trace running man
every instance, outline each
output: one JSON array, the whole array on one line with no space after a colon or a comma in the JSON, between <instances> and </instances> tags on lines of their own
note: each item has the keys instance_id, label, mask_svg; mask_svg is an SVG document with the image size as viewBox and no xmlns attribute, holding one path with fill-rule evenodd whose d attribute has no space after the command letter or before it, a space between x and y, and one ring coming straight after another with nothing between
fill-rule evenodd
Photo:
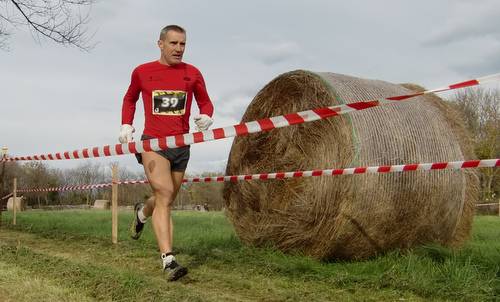
<instances>
[{"instance_id":1,"label":"running man","mask_svg":"<svg viewBox=\"0 0 500 302\"><path fill-rule=\"evenodd\" d=\"M199 108L200 114L194 117L197 130L202 131L208 129L213 122L212 117L214 109L206 89L205 83L202 75L198 69L192 65L182 62L186 41L186 31L178 25L168 25L162 29L157 43L160 50L160 59L140 65L133 70L130 85L123 99L122 114L122 123L119 138L120 143L126 143L133 140L132 135L136 130L132 127L138 97L142 94L145 117L145 127L141 140L189 133L189 120L193 95ZM145 173L154 195L144 203L137 203L134 208L135 214L130 230L132 239L139 239L147 219L152 216L152 224L161 255L164 271L169 281L174 281L187 274L187 269L177 262L172 251L173 237L173 225L171 217L171 206L181 185L190 155L190 145L180 148L136 154L138 162L143 165Z\"/></svg>"}]
</instances>

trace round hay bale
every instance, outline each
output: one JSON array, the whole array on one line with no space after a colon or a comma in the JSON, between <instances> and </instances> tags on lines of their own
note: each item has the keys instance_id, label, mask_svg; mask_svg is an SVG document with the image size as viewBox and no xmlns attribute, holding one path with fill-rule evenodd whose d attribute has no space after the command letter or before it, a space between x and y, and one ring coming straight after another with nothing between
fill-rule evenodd
<instances>
[{"instance_id":1,"label":"round hay bale","mask_svg":"<svg viewBox=\"0 0 500 302\"><path fill-rule=\"evenodd\" d=\"M15 201L16 211L25 211L26 209L26 201L23 196L19 196L21 197L16 197ZM7 202L7 210L9 211L13 211L14 209L14 197L10 197Z\"/></svg>"},{"instance_id":2,"label":"round hay bale","mask_svg":"<svg viewBox=\"0 0 500 302\"><path fill-rule=\"evenodd\" d=\"M110 201L108 200L95 200L93 207L95 209L110 209Z\"/></svg>"},{"instance_id":3,"label":"round hay bale","mask_svg":"<svg viewBox=\"0 0 500 302\"><path fill-rule=\"evenodd\" d=\"M473 171L434 170L401 173L349 175L344 176L224 183L224 197L228 216L241 240L255 246L274 246L286 252L291 251L302 253L320 259L362 259L397 248L407 248L426 243L438 243L449 247L459 246L469 236L478 184ZM423 96L398 104L386 105L328 119L235 138L228 160L226 175L365 166L463 160L473 158L473 153L467 145L467 136L458 116L451 108L436 96ZM243 122L315 108L410 93L421 88L413 85L399 85L377 80L362 79L333 73L315 73L298 70L281 75L270 82L254 98L242 118Z\"/></svg>"}]
</instances>

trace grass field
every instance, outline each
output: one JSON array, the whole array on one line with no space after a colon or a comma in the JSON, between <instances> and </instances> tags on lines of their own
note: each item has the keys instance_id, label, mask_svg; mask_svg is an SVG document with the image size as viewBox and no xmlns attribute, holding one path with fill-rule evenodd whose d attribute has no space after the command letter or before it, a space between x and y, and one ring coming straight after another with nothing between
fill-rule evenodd
<instances>
[{"instance_id":1,"label":"grass field","mask_svg":"<svg viewBox=\"0 0 500 302\"><path fill-rule=\"evenodd\" d=\"M286 255L270 249L257 249L242 245L235 235L232 227L222 213L175 212L175 249L178 259L190 269L189 275L180 282L168 283L164 280L153 234L149 224L140 240L134 241L127 238L127 227L132 215L131 211L120 212L119 244L111 245L111 213L107 211L82 211L38 212L34 211L18 213L17 226L10 225L11 215L3 213L3 224L0 228L0 301L500 301L500 218L492 216L476 217L471 241L461 250L456 252L437 246L422 247L409 252L396 251L367 261L322 263L299 255Z\"/></svg>"}]
</instances>

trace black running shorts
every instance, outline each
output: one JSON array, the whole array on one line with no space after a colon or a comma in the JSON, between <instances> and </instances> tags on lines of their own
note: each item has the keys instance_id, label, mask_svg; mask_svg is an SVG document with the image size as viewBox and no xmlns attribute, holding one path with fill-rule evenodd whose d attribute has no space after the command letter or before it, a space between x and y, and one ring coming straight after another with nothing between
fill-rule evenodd
<instances>
[{"instance_id":1,"label":"black running shorts","mask_svg":"<svg viewBox=\"0 0 500 302\"><path fill-rule=\"evenodd\" d=\"M178 148L175 148L157 151L154 151L158 154L169 160L171 167L171 171L182 172L186 170L187 166L190 156L190 145ZM139 164L142 164L142 153L136 153L135 155ZM146 135L142 135L141 140L153 139L154 137Z\"/></svg>"}]
</instances>

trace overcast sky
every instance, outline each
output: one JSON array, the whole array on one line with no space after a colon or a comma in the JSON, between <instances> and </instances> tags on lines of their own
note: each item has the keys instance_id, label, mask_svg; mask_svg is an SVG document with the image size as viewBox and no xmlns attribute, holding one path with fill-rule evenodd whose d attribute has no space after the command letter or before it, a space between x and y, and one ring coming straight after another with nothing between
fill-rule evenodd
<instances>
[{"instance_id":1,"label":"overcast sky","mask_svg":"<svg viewBox=\"0 0 500 302\"><path fill-rule=\"evenodd\" d=\"M167 24L178 24L188 29L187 46L184 60L198 67L204 75L209 93L215 106L214 127L223 127L238 123L251 100L264 85L282 73L297 69L332 72L397 83L410 82L433 88L476 77L500 72L500 0L461 1L457 0L383 1L334 1L330 0L288 1L206 1L198 0L167 1L107 0L96 3L92 8L89 30L96 32L93 41L99 44L88 53L42 40L38 45L27 28L19 28L9 40L9 52L0 51L0 145L9 147L9 154L17 156L52 153L117 143L121 119L122 98L130 82L130 74L135 66L160 58L156 43L160 29ZM233 139L193 145L187 173L194 174L204 171L223 171ZM135 171L143 170L129 154L109 159L89 159L46 162L52 167L65 168L77 166L89 160L107 164L114 160ZM142 104L138 103L134 125L137 131L134 138L139 138L143 128Z\"/></svg>"}]
</instances>

